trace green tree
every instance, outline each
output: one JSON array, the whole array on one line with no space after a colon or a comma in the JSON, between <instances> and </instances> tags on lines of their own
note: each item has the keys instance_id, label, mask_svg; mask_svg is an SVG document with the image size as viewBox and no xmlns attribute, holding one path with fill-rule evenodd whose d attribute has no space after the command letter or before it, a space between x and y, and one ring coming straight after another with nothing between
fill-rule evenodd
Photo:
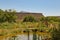
<instances>
[{"instance_id":1,"label":"green tree","mask_svg":"<svg viewBox=\"0 0 60 40\"><path fill-rule=\"evenodd\" d=\"M0 11L0 22L5 21L3 20L4 14L4 12L1 8Z\"/></svg>"},{"instance_id":2,"label":"green tree","mask_svg":"<svg viewBox=\"0 0 60 40\"><path fill-rule=\"evenodd\" d=\"M44 23L48 28L48 22L47 17L42 16L41 18L40 16L40 22Z\"/></svg>"},{"instance_id":3,"label":"green tree","mask_svg":"<svg viewBox=\"0 0 60 40\"><path fill-rule=\"evenodd\" d=\"M15 22L16 18L17 18L16 13L17 12L13 11L9 10L10 11L6 10L4 11L0 9L0 22L7 22L5 21L11 22Z\"/></svg>"},{"instance_id":4,"label":"green tree","mask_svg":"<svg viewBox=\"0 0 60 40\"><path fill-rule=\"evenodd\" d=\"M26 16L23 20L23 22L36 22L36 19L32 16Z\"/></svg>"},{"instance_id":5,"label":"green tree","mask_svg":"<svg viewBox=\"0 0 60 40\"><path fill-rule=\"evenodd\" d=\"M9 10L10 11L5 11L5 13L6 21L11 22L15 22L16 18L17 18L16 13L15 11Z\"/></svg>"},{"instance_id":6,"label":"green tree","mask_svg":"<svg viewBox=\"0 0 60 40\"><path fill-rule=\"evenodd\" d=\"M51 21L58 22L60 19L60 18L59 18L55 16L50 16L46 17L48 21L53 22Z\"/></svg>"}]
</instances>

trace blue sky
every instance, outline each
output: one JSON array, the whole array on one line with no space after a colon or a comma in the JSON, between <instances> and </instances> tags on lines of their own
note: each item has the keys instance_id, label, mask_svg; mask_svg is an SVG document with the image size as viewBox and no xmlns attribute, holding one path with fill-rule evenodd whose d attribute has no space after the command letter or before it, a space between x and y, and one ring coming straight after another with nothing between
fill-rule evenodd
<instances>
[{"instance_id":1,"label":"blue sky","mask_svg":"<svg viewBox=\"0 0 60 40\"><path fill-rule=\"evenodd\" d=\"M14 9L18 11L22 11L33 12L41 12L42 13L46 16L60 16L60 0L0 0L0 9Z\"/></svg>"}]
</instances>

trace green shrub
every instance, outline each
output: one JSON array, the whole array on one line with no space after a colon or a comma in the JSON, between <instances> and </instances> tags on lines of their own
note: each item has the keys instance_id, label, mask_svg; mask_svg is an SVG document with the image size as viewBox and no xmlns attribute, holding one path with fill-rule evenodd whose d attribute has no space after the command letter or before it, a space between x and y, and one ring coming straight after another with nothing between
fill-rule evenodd
<instances>
[{"instance_id":1,"label":"green shrub","mask_svg":"<svg viewBox=\"0 0 60 40\"><path fill-rule=\"evenodd\" d=\"M23 20L23 22L37 22L37 20L32 16L26 16Z\"/></svg>"}]
</instances>

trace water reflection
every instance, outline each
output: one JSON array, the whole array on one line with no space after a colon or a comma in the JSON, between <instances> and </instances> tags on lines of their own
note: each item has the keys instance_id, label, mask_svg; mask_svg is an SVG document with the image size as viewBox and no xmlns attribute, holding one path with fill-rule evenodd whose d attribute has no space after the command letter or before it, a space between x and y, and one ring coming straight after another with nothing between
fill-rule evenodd
<instances>
[{"instance_id":1,"label":"water reflection","mask_svg":"<svg viewBox=\"0 0 60 40\"><path fill-rule=\"evenodd\" d=\"M18 35L17 39L20 40L28 40L28 36L26 35L25 35L21 34L23 35Z\"/></svg>"},{"instance_id":2,"label":"water reflection","mask_svg":"<svg viewBox=\"0 0 60 40\"><path fill-rule=\"evenodd\" d=\"M28 40L28 35L24 34L26 35L21 34L23 35L17 35L17 39L20 40ZM33 40L33 35L31 33L29 36L29 40Z\"/></svg>"},{"instance_id":3,"label":"water reflection","mask_svg":"<svg viewBox=\"0 0 60 40\"><path fill-rule=\"evenodd\" d=\"M20 35L15 36L17 37L12 37L8 39L10 40L28 40L28 35L26 34L22 34ZM29 40L33 40L33 34L30 34L29 36Z\"/></svg>"},{"instance_id":4,"label":"water reflection","mask_svg":"<svg viewBox=\"0 0 60 40\"><path fill-rule=\"evenodd\" d=\"M4 40L28 40L28 34L27 33L25 34L26 33L22 34L10 37L5 38ZM38 40L43 40L48 39L48 37L45 33L45 35L41 35L32 33L29 33L29 40L35 40L33 39Z\"/></svg>"},{"instance_id":5,"label":"water reflection","mask_svg":"<svg viewBox=\"0 0 60 40\"><path fill-rule=\"evenodd\" d=\"M16 37L12 37L8 39L10 40L28 40L28 35L26 33L25 35L21 34L23 35L17 35ZM33 40L33 34L30 34L29 36L29 40ZM36 40L40 40L41 40L41 36L37 37L39 36L37 34ZM40 39L38 39L38 38L39 38Z\"/></svg>"}]
</instances>

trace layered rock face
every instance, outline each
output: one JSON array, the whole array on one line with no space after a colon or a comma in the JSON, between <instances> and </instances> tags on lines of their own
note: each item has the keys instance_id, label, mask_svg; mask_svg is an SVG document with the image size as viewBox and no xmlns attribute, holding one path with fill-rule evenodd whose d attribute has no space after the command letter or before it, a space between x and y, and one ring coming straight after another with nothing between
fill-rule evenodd
<instances>
[{"instance_id":1,"label":"layered rock face","mask_svg":"<svg viewBox=\"0 0 60 40\"><path fill-rule=\"evenodd\" d=\"M25 12L17 12L16 14L18 18L16 19L20 19L20 20L24 18L26 16L32 16L37 19L38 19L42 16L44 15L41 13L37 13Z\"/></svg>"}]
</instances>

